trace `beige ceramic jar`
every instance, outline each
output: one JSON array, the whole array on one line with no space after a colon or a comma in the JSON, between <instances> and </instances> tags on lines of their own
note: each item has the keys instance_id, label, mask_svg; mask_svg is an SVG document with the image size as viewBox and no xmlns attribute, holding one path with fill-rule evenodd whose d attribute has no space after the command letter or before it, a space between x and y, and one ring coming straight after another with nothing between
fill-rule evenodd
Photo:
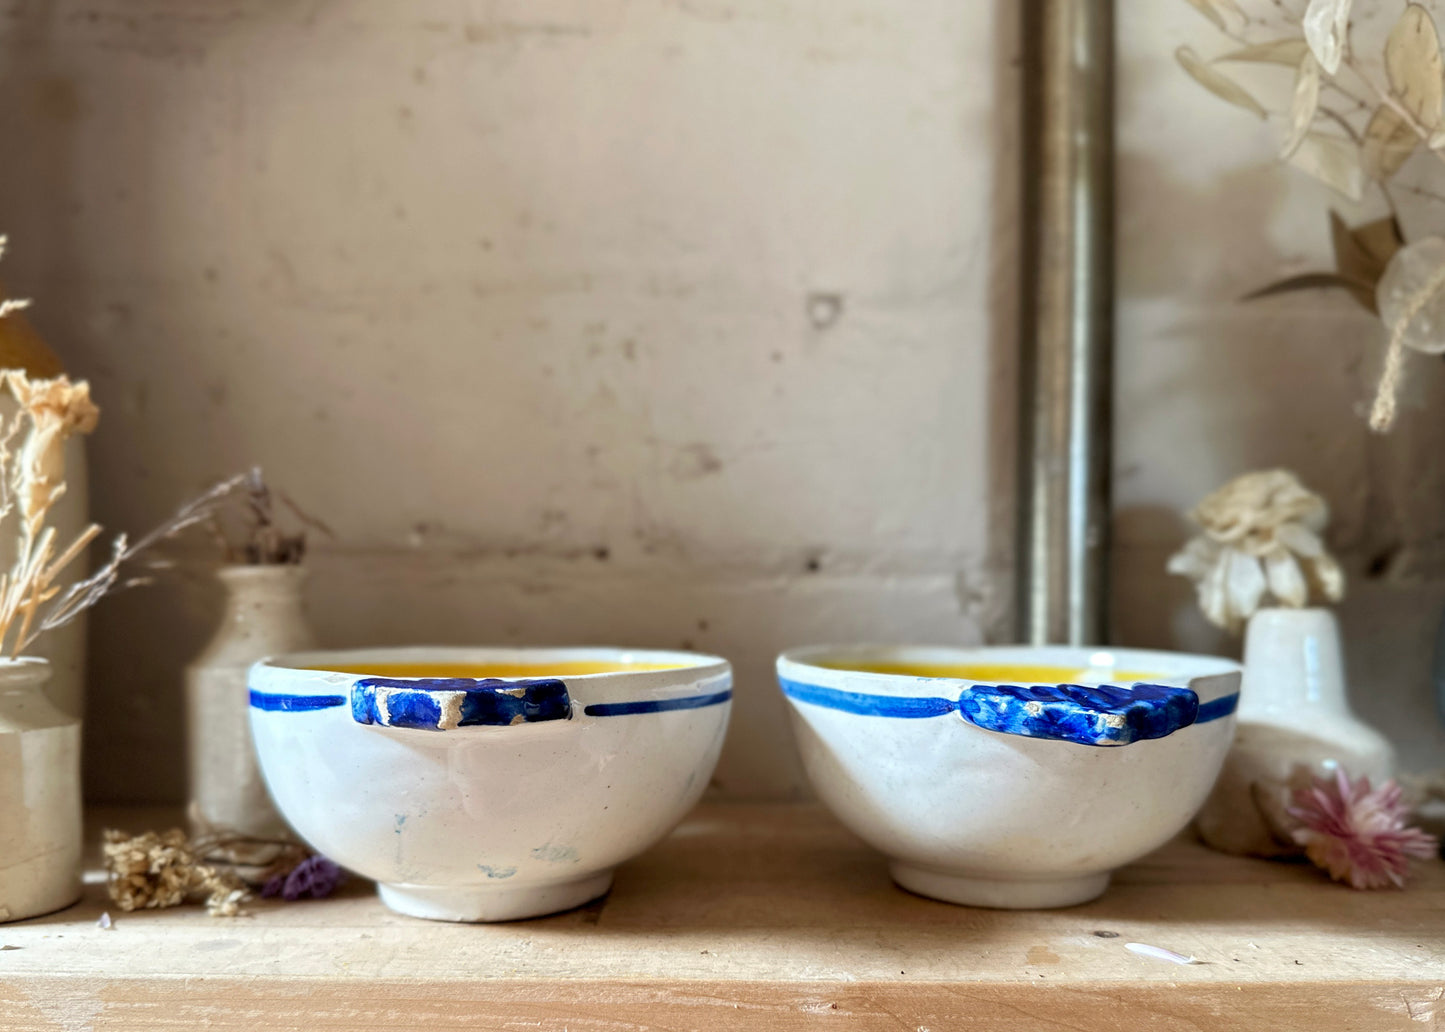
<instances>
[{"instance_id":1,"label":"beige ceramic jar","mask_svg":"<svg viewBox=\"0 0 1445 1032\"><path fill-rule=\"evenodd\" d=\"M250 730L247 673L253 663L269 656L316 648L316 642L304 615L301 592L305 569L294 565L240 565L224 567L217 573L227 593L223 620L212 640L186 671L187 688L190 812L196 832L221 828L259 839L289 836L287 825L273 807L259 769Z\"/></svg>"},{"instance_id":2,"label":"beige ceramic jar","mask_svg":"<svg viewBox=\"0 0 1445 1032\"><path fill-rule=\"evenodd\" d=\"M18 920L48 913L73 904L81 895L80 865L82 842L80 762L80 721L56 707L44 691L50 676L50 664L42 658L0 659L0 921Z\"/></svg>"}]
</instances>

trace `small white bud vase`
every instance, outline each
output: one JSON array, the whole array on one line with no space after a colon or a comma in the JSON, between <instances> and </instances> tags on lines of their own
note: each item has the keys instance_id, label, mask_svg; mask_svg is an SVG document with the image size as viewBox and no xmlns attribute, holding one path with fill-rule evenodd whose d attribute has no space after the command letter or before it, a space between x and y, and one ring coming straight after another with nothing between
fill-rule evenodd
<instances>
[{"instance_id":1,"label":"small white bud vase","mask_svg":"<svg viewBox=\"0 0 1445 1032\"><path fill-rule=\"evenodd\" d=\"M1394 775L1394 751L1387 739L1353 715L1348 703L1338 625L1333 612L1323 608L1262 608L1248 622L1235 741L1216 786L1195 822L1202 838L1213 848L1232 854L1274 857L1295 854L1299 848L1281 834L1281 828L1289 823L1285 811L1292 783L1298 783L1305 773L1320 775L1342 768L1353 777L1367 776L1374 784Z\"/></svg>"},{"instance_id":2,"label":"small white bud vase","mask_svg":"<svg viewBox=\"0 0 1445 1032\"><path fill-rule=\"evenodd\" d=\"M45 692L51 665L42 658L0 659L0 921L20 920L56 911L77 902L81 894L82 816L80 770L80 720L55 707Z\"/></svg>"},{"instance_id":3,"label":"small white bud vase","mask_svg":"<svg viewBox=\"0 0 1445 1032\"><path fill-rule=\"evenodd\" d=\"M223 567L217 574L226 591L226 609L219 628L207 647L186 670L190 804L189 811L196 832L220 829L258 838L291 838L291 833L273 805L260 772L250 728L247 676L252 663L269 656L316 648L316 641L304 614L301 593L305 570L297 565L242 565Z\"/></svg>"}]
</instances>

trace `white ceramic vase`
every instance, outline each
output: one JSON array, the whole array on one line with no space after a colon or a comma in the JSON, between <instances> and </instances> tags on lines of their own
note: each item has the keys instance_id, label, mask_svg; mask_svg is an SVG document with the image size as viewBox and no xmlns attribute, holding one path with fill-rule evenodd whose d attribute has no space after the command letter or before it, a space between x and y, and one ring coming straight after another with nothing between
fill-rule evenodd
<instances>
[{"instance_id":1,"label":"white ceramic vase","mask_svg":"<svg viewBox=\"0 0 1445 1032\"><path fill-rule=\"evenodd\" d=\"M315 648L316 642L305 617L301 594L305 570L295 564L222 567L217 574L226 590L226 610L215 636L186 671L188 722L189 794L193 830L199 832L219 828L258 838L290 838L289 828L272 803L258 764L250 728L247 673L253 663L268 656Z\"/></svg>"},{"instance_id":2,"label":"white ceramic vase","mask_svg":"<svg viewBox=\"0 0 1445 1032\"><path fill-rule=\"evenodd\" d=\"M77 902L81 893L80 865L82 841L80 762L80 720L55 707L44 690L51 673L49 663L42 658L0 659L0 921L19 920L53 912Z\"/></svg>"},{"instance_id":3,"label":"white ceramic vase","mask_svg":"<svg viewBox=\"0 0 1445 1032\"><path fill-rule=\"evenodd\" d=\"M1217 784L1195 823L1202 837L1212 847L1233 854L1273 857L1295 854L1299 848L1282 835L1291 783L1341 768L1353 777L1368 776L1374 784L1395 774L1394 750L1387 739L1357 718L1348 704L1338 626L1334 613L1324 608L1265 608L1251 618L1247 628L1243 676L1235 742Z\"/></svg>"}]
</instances>

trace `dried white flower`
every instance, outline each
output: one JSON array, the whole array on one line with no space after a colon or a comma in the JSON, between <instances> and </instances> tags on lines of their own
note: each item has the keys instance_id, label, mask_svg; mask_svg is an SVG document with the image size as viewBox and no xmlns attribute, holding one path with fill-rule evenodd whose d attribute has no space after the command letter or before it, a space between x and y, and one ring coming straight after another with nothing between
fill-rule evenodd
<instances>
[{"instance_id":1,"label":"dried white flower","mask_svg":"<svg viewBox=\"0 0 1445 1032\"><path fill-rule=\"evenodd\" d=\"M91 400L88 382L72 382L63 375L53 379L32 380L24 371L12 371L5 375L5 383L30 418L29 431L17 455L17 466L13 474L25 532L32 541L37 538L49 510L65 490L64 444L75 433L87 434L94 431L100 412Z\"/></svg>"},{"instance_id":2,"label":"dried white flower","mask_svg":"<svg viewBox=\"0 0 1445 1032\"><path fill-rule=\"evenodd\" d=\"M1212 493L1190 514L1203 531L1168 561L1168 572L1190 577L1195 583L1201 609L1211 622L1234 633L1261 605L1272 604L1298 608L1308 605L1313 595L1335 603L1344 595L1344 575L1337 562L1325 551L1322 535L1328 520L1328 507L1321 497L1305 488L1292 472L1276 470L1244 474Z\"/></svg>"}]
</instances>

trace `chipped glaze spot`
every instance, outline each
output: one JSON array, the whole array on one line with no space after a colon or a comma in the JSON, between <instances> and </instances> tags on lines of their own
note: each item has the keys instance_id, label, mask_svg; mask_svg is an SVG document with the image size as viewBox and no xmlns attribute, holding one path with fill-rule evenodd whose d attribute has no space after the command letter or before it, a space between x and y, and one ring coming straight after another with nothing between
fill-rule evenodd
<instances>
[{"instance_id":1,"label":"chipped glaze spot","mask_svg":"<svg viewBox=\"0 0 1445 1032\"><path fill-rule=\"evenodd\" d=\"M570 846L560 846L549 843L531 850L531 858L552 863L573 863L578 862L580 858L576 849Z\"/></svg>"}]
</instances>

